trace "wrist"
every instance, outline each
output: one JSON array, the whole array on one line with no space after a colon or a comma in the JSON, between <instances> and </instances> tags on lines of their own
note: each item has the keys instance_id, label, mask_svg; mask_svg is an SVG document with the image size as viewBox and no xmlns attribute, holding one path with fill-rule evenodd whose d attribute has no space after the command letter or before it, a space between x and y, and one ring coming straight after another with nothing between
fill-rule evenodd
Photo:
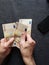
<instances>
[{"instance_id":1,"label":"wrist","mask_svg":"<svg viewBox=\"0 0 49 65\"><path fill-rule=\"evenodd\" d=\"M0 63L1 65L4 60L6 58L4 56L0 54Z\"/></svg>"},{"instance_id":2,"label":"wrist","mask_svg":"<svg viewBox=\"0 0 49 65\"><path fill-rule=\"evenodd\" d=\"M24 57L23 59L26 65L36 65L35 62L34 58L32 57L26 58L28 57Z\"/></svg>"}]
</instances>

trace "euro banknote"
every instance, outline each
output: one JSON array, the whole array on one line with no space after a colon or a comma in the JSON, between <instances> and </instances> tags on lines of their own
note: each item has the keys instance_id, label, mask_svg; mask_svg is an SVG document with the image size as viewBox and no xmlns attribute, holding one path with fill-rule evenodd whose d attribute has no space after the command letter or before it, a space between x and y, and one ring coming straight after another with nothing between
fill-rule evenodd
<instances>
[{"instance_id":1,"label":"euro banknote","mask_svg":"<svg viewBox=\"0 0 49 65\"><path fill-rule=\"evenodd\" d=\"M19 22L7 23L8 24L4 23L6 24L2 24L3 32L5 39L6 37L8 41L11 37L14 37L15 38L14 42L11 46L11 47L15 47L20 48L19 44L22 33L26 31L24 30L27 30L27 33L31 35L31 29L32 23L32 19L19 19Z\"/></svg>"}]
</instances>

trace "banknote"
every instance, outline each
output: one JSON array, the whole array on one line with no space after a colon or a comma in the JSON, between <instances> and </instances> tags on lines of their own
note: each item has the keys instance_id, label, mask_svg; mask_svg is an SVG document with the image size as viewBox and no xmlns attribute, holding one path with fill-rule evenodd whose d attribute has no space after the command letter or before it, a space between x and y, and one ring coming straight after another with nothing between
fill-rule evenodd
<instances>
[{"instance_id":1,"label":"banknote","mask_svg":"<svg viewBox=\"0 0 49 65\"><path fill-rule=\"evenodd\" d=\"M17 33L19 32L17 30L18 26L18 22L15 23L14 21L14 23L2 24L3 31L5 39L6 37L8 41L11 37L14 37L16 40L16 36L19 35ZM16 46L15 40L12 46L11 44L12 48L14 46ZM16 30L17 32L15 35Z\"/></svg>"},{"instance_id":2,"label":"banknote","mask_svg":"<svg viewBox=\"0 0 49 65\"><path fill-rule=\"evenodd\" d=\"M31 29L32 23L32 19L19 19L19 22L8 23L6 24L2 24L3 32L4 33L4 37L7 38L8 41L11 37L14 37L15 38L14 42L11 46L11 47L15 47L20 48L19 44L21 35L23 32L27 30L27 33L31 35Z\"/></svg>"},{"instance_id":3,"label":"banknote","mask_svg":"<svg viewBox=\"0 0 49 65\"><path fill-rule=\"evenodd\" d=\"M15 46L19 48L20 48L19 45L21 35L25 30L26 28L27 30L28 26L21 23L15 22L14 23L2 24L3 31L5 39L6 37L8 41L11 37L14 37L15 39L13 45L10 46L14 47L15 47Z\"/></svg>"},{"instance_id":4,"label":"banknote","mask_svg":"<svg viewBox=\"0 0 49 65\"><path fill-rule=\"evenodd\" d=\"M19 23L23 24L27 26L28 26L27 31L27 33L31 35L31 31L32 25L32 19L19 19Z\"/></svg>"}]
</instances>

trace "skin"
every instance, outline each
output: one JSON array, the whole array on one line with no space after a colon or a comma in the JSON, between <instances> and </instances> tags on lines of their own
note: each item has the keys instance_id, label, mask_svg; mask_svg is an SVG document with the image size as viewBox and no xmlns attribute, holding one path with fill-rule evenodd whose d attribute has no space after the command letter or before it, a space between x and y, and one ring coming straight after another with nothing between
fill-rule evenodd
<instances>
[{"instance_id":1,"label":"skin","mask_svg":"<svg viewBox=\"0 0 49 65\"><path fill-rule=\"evenodd\" d=\"M29 34L22 33L24 34L21 36L20 46L20 50L24 61L26 65L36 65L34 59L33 55L32 57L34 49L36 43L35 42L30 36ZM25 41L25 39L27 36L27 41Z\"/></svg>"},{"instance_id":2,"label":"skin","mask_svg":"<svg viewBox=\"0 0 49 65\"><path fill-rule=\"evenodd\" d=\"M30 36L29 34L25 33L23 33L21 37L21 40L19 44L20 44L20 49L23 60L24 61L26 65L36 65L34 59L33 55L32 57L34 49L36 43L35 42ZM0 65L10 52L11 50L11 48L9 48L9 44L10 45L14 42L14 38L11 38L11 39L7 41L7 40L8 39L4 38L0 40L0 61L1 59L0 63ZM25 38L27 37L27 40L25 42Z\"/></svg>"},{"instance_id":3,"label":"skin","mask_svg":"<svg viewBox=\"0 0 49 65\"><path fill-rule=\"evenodd\" d=\"M7 56L10 52L11 50L11 48L9 48L9 44L10 45L13 43L14 39L15 38L11 38L8 42L6 38L4 38L0 40L0 65Z\"/></svg>"}]
</instances>

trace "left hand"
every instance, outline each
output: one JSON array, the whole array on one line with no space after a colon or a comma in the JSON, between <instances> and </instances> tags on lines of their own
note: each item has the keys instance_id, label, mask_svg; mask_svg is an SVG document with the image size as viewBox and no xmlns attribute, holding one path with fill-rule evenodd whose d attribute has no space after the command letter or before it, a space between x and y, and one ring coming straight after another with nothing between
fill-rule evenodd
<instances>
[{"instance_id":1,"label":"left hand","mask_svg":"<svg viewBox=\"0 0 49 65\"><path fill-rule=\"evenodd\" d=\"M14 39L15 38L11 38L10 40L5 39L7 38L2 38L0 41L0 65L9 54L11 50L11 48L9 47L12 43L13 45Z\"/></svg>"}]
</instances>

